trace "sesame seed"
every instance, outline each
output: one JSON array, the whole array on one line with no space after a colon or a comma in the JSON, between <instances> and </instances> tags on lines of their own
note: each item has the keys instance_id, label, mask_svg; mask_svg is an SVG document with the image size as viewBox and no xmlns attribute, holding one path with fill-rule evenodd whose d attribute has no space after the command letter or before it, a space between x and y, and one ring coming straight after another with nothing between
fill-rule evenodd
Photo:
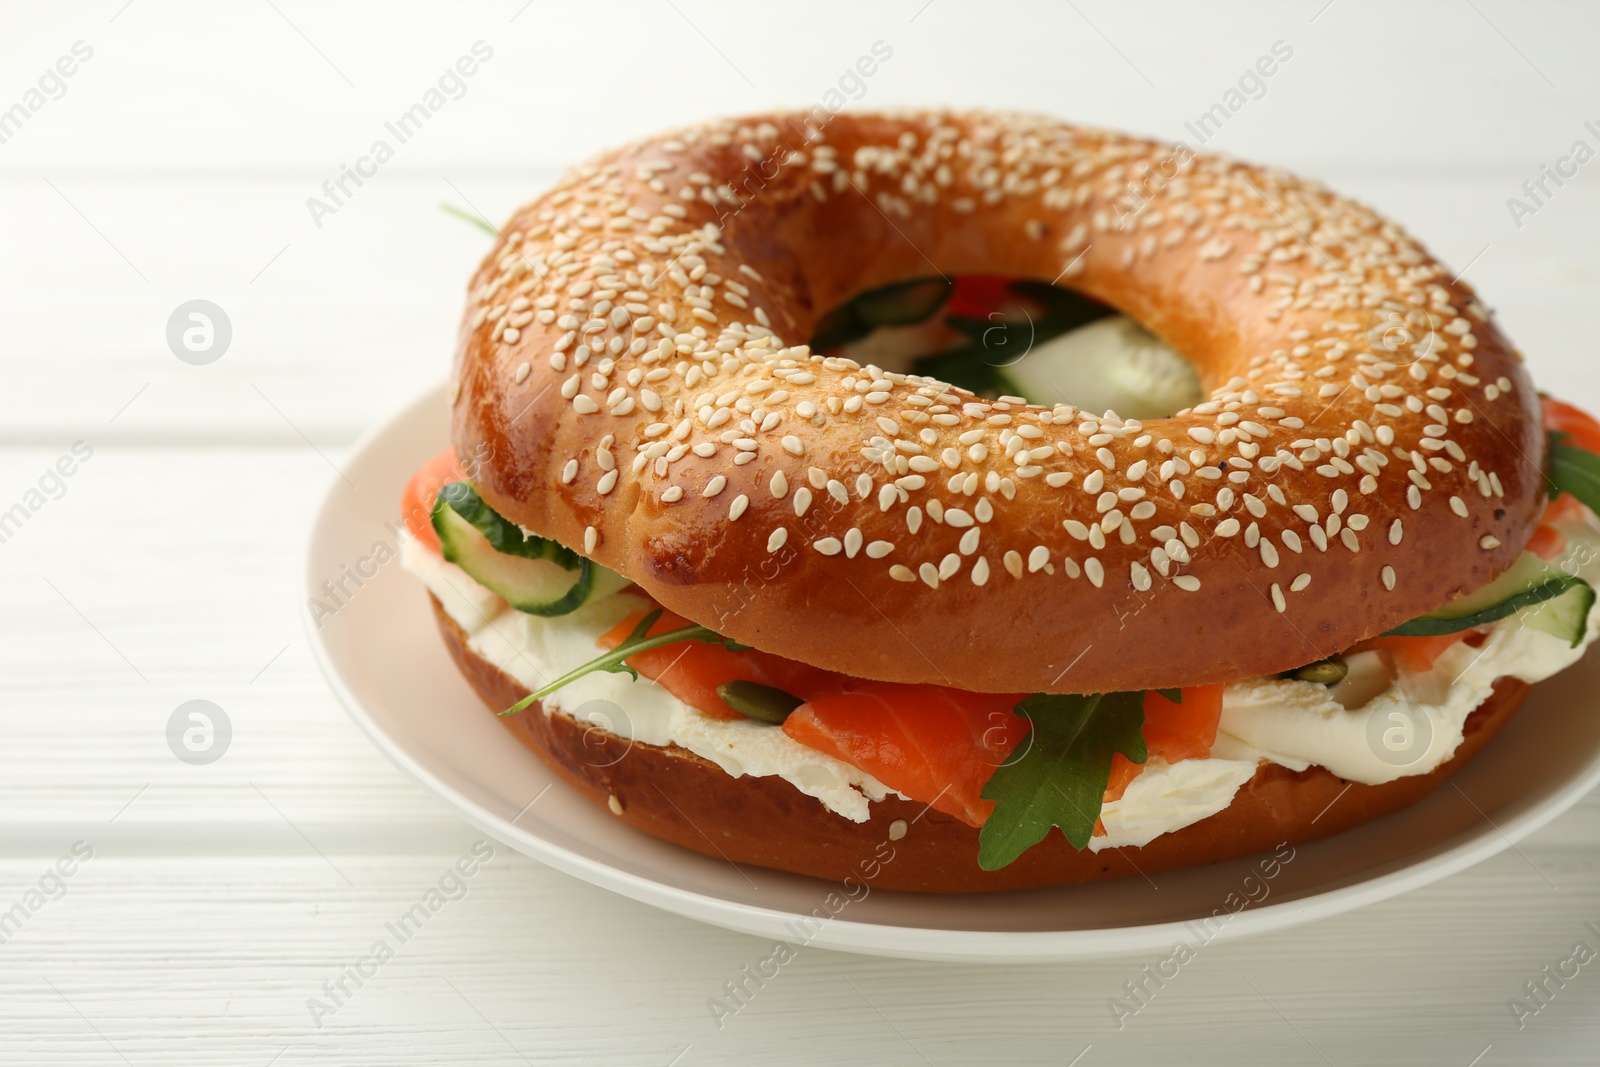
<instances>
[{"instance_id":1,"label":"sesame seed","mask_svg":"<svg viewBox=\"0 0 1600 1067\"><path fill-rule=\"evenodd\" d=\"M1172 579L1174 585L1183 590L1191 592L1198 591L1201 586L1200 578L1190 575L1178 575Z\"/></svg>"},{"instance_id":2,"label":"sesame seed","mask_svg":"<svg viewBox=\"0 0 1600 1067\"><path fill-rule=\"evenodd\" d=\"M1501 373L1502 349L1484 339L1488 315L1475 302L1458 314L1440 268L1419 247L1364 210L1274 173L1263 198L1227 167L1198 166L1137 221L1124 265L1217 260L1265 301L1264 322L1281 322L1283 338L1179 418L1205 422L1172 440L1110 412L1094 416L1065 404L1043 409L1011 396L988 401L931 381L784 344L765 311L762 275L723 249L722 227L702 211L739 203L733 170L770 152L769 125L721 124L653 143L644 163L607 161L577 172L516 216L477 290L471 328L489 339L543 351L575 416L649 417L618 426L628 453L607 442L594 449L596 487L653 476L663 504L686 492L666 481L680 456L732 456L732 466L807 452L802 435L774 433L786 420L858 420L869 473L831 444L812 488L795 491L796 516L806 515L814 493L841 504L876 499L880 513L904 507L906 530L918 536L925 516L956 529L959 549L934 565L934 574L970 558L974 583L981 586L978 525L994 520L993 496L1014 500L1019 483L1040 478L1053 492L1081 484L1098 521L1062 523L1074 541L1094 550L1143 541L1161 511L1178 501L1222 538L1240 535L1239 498L1253 519L1243 541L1261 554L1325 550L1335 536L1355 552L1369 516L1345 515L1353 492L1373 498L1388 466L1414 512L1438 483L1456 514L1471 519L1465 500L1440 483L1478 442L1448 436L1499 421L1493 406L1514 384ZM917 127L889 118L886 139L872 126L852 159L823 144L810 144L769 184L830 206L849 183L862 191L886 217L916 221L943 197L956 210L1005 212L1070 255L1104 257L1095 235L1115 227L1107 207L1126 176L1138 176L1147 150L1122 140L995 121L965 142L960 124ZM1375 314L1410 328L1412 305L1425 304L1441 324L1439 342L1403 357L1362 323ZM1002 553L999 530L987 536L1009 574L1083 572L1058 544L1034 567L1035 550ZM1187 560L1200 536L1186 523L1156 538L1145 579ZM1346 391L1372 411L1344 412L1345 425L1278 405ZM1498 477L1475 464L1465 483L1488 499L1504 496ZM589 445L579 445L559 469L562 484L576 484ZM1284 236L1304 219L1313 227L1315 250ZM773 498L787 499L789 474L768 471ZM531 365L506 359L516 385L531 379ZM1331 481L1320 501L1302 479L1314 473ZM1087 510L1059 495L1057 522ZM702 490L708 499L726 488L725 466ZM1306 525L1287 530L1266 499ZM847 558L865 538L854 528L843 536ZM817 392L791 404L785 386ZM729 164L703 146L731 146ZM1265 239L1245 247L1237 236L1252 230ZM629 176L652 191L634 198ZM1181 442L1227 450L1214 457Z\"/></svg>"},{"instance_id":3,"label":"sesame seed","mask_svg":"<svg viewBox=\"0 0 1600 1067\"><path fill-rule=\"evenodd\" d=\"M1395 588L1396 578L1396 574L1392 566L1385 565L1382 570L1381 575L1383 583L1386 589L1391 591Z\"/></svg>"},{"instance_id":4,"label":"sesame seed","mask_svg":"<svg viewBox=\"0 0 1600 1067\"><path fill-rule=\"evenodd\" d=\"M865 550L866 554L869 558L876 559L884 557L893 551L895 546L891 542L880 540L874 540L866 545Z\"/></svg>"},{"instance_id":5,"label":"sesame seed","mask_svg":"<svg viewBox=\"0 0 1600 1067\"><path fill-rule=\"evenodd\" d=\"M584 535L584 551L586 555L592 555L596 549L599 539L599 532L596 527L591 525L586 527Z\"/></svg>"},{"instance_id":6,"label":"sesame seed","mask_svg":"<svg viewBox=\"0 0 1600 1067\"><path fill-rule=\"evenodd\" d=\"M1290 588L1292 592L1299 592L1308 587L1312 580L1312 576L1308 573L1301 573L1292 582Z\"/></svg>"},{"instance_id":7,"label":"sesame seed","mask_svg":"<svg viewBox=\"0 0 1600 1067\"><path fill-rule=\"evenodd\" d=\"M931 563L923 562L918 569L917 575L930 589L937 589L940 580L938 568Z\"/></svg>"},{"instance_id":8,"label":"sesame seed","mask_svg":"<svg viewBox=\"0 0 1600 1067\"><path fill-rule=\"evenodd\" d=\"M912 582L916 581L916 574L904 565L896 564L891 566L889 573L892 578L897 581L908 582Z\"/></svg>"},{"instance_id":9,"label":"sesame seed","mask_svg":"<svg viewBox=\"0 0 1600 1067\"><path fill-rule=\"evenodd\" d=\"M729 511L729 520L732 521L736 520L745 513L749 503L748 497L744 494L740 494L732 501Z\"/></svg>"},{"instance_id":10,"label":"sesame seed","mask_svg":"<svg viewBox=\"0 0 1600 1067\"><path fill-rule=\"evenodd\" d=\"M787 528L783 527L778 527L770 534L767 544L767 552L772 553L777 551L786 543L788 534Z\"/></svg>"},{"instance_id":11,"label":"sesame seed","mask_svg":"<svg viewBox=\"0 0 1600 1067\"><path fill-rule=\"evenodd\" d=\"M1278 583L1272 583L1271 588L1271 597L1276 610L1280 613L1286 612L1287 608L1287 603L1283 591Z\"/></svg>"},{"instance_id":12,"label":"sesame seed","mask_svg":"<svg viewBox=\"0 0 1600 1067\"><path fill-rule=\"evenodd\" d=\"M1142 592L1150 589L1152 585L1152 579L1148 569L1140 563L1136 561L1130 564L1131 583L1135 589Z\"/></svg>"},{"instance_id":13,"label":"sesame seed","mask_svg":"<svg viewBox=\"0 0 1600 1067\"><path fill-rule=\"evenodd\" d=\"M986 584L990 573L988 561L985 557L981 557L975 561L970 573L970 577L973 584L980 587Z\"/></svg>"},{"instance_id":14,"label":"sesame seed","mask_svg":"<svg viewBox=\"0 0 1600 1067\"><path fill-rule=\"evenodd\" d=\"M818 552L826 556L837 555L844 547L839 539L831 537L825 537L812 542L812 547Z\"/></svg>"}]
</instances>

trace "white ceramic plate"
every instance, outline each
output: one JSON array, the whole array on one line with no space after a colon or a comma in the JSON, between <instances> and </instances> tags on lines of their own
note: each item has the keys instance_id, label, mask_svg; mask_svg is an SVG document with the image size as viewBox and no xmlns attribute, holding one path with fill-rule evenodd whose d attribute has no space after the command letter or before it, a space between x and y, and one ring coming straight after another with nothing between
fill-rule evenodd
<instances>
[{"instance_id":1,"label":"white ceramic plate","mask_svg":"<svg viewBox=\"0 0 1600 1067\"><path fill-rule=\"evenodd\" d=\"M1254 935L1354 909L1436 881L1499 852L1562 813L1600 780L1600 719L1593 694L1600 690L1600 659L1593 657L1538 688L1519 715L1476 759L1422 803L1332 839L1296 848L1293 860L1264 877L1255 858L1160 874L1153 883L1136 878L1095 885L984 896L931 896L874 890L824 921L800 918L827 914L836 884L713 860L638 833L572 792L500 725L457 673L438 635L422 586L395 563L376 560L396 548L400 492L413 471L447 442L443 388L429 392L357 445L327 493L312 531L305 570L306 598L328 600L322 583L344 578L345 601L334 615L306 619L312 646L333 688L359 724L396 763L480 829L531 857L604 888L684 916L766 938L861 953L908 958L1015 963L1168 951L1179 939L1189 943Z\"/></svg>"}]
</instances>

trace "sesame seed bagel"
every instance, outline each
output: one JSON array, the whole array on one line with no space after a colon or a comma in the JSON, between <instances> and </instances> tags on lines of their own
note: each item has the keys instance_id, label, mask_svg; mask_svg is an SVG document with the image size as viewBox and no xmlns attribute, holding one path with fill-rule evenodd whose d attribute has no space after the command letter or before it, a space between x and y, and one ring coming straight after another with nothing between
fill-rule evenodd
<instances>
[{"instance_id":1,"label":"sesame seed bagel","mask_svg":"<svg viewBox=\"0 0 1600 1067\"><path fill-rule=\"evenodd\" d=\"M1264 762L1223 811L1139 846L1076 851L1060 834L1051 834L1007 867L989 871L978 867L979 830L922 803L891 795L871 805L870 820L859 824L837 816L780 778L735 778L715 764L681 748L634 742L560 712L548 713L537 704L502 720L517 738L583 796L635 828L714 858L835 880L867 881L875 888L947 893L1022 889L1143 875L1219 861L1328 837L1418 802L1470 759L1514 716L1531 687L1513 678L1501 678L1486 701L1465 720L1463 740L1450 759L1432 771L1375 786L1346 782L1321 766L1299 771ZM434 599L434 613L448 649L466 679L490 710L501 710L527 695L527 689L469 648L467 636ZM894 840L893 861L884 861L881 844ZM863 861L874 858L883 862L864 869ZM906 824L900 840L894 823Z\"/></svg>"},{"instance_id":2,"label":"sesame seed bagel","mask_svg":"<svg viewBox=\"0 0 1600 1067\"><path fill-rule=\"evenodd\" d=\"M911 112L836 116L820 127L803 112L721 121L628 145L577 168L514 216L473 281L450 393L455 446L486 500L501 513L626 575L669 609L762 650L859 677L997 692L1092 692L1230 681L1319 660L1486 583L1515 560L1544 506L1539 402L1519 358L1470 289L1396 226L1369 209L1288 174L1178 147L1016 114ZM805 346L820 315L863 290L934 272L1053 278L1136 318L1195 363L1208 396L1197 406L1145 422L1008 398L990 402L937 381L818 356Z\"/></svg>"}]
</instances>

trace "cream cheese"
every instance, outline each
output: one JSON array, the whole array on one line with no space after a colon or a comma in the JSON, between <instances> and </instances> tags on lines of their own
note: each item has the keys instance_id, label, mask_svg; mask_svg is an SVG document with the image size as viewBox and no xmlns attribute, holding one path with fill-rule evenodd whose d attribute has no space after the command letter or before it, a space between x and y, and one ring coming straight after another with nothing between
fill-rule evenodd
<instances>
[{"instance_id":1,"label":"cream cheese","mask_svg":"<svg viewBox=\"0 0 1600 1067\"><path fill-rule=\"evenodd\" d=\"M733 776L777 776L823 803L830 810L857 823L869 820L869 801L881 800L892 791L861 769L800 744L770 725L748 720L725 721L706 715L679 700L661 686L642 678L635 681L625 674L595 671L574 681L543 700L546 711L560 711L634 741L659 746L677 745L713 762ZM471 649L531 691L598 654L597 638L649 602L626 591L605 597L562 617L546 618L516 612L460 569L409 537L401 547L401 566L422 580L449 615L467 633Z\"/></svg>"},{"instance_id":2,"label":"cream cheese","mask_svg":"<svg viewBox=\"0 0 1600 1067\"><path fill-rule=\"evenodd\" d=\"M1462 741L1465 721L1488 697L1497 678L1514 677L1530 683L1546 679L1576 662L1600 632L1600 604L1591 612L1584 640L1575 648L1562 638L1527 627L1521 614L1492 623L1480 648L1461 642L1444 652L1428 672L1397 671L1385 689L1357 708L1345 708L1327 686L1272 678L1251 679L1228 687L1213 757L1228 759L1265 759L1296 770L1319 765L1350 781L1373 785L1431 771L1450 758ZM1565 553L1551 563L1600 587L1600 535L1584 523L1557 523L1569 540Z\"/></svg>"},{"instance_id":3,"label":"cream cheese","mask_svg":"<svg viewBox=\"0 0 1600 1067\"><path fill-rule=\"evenodd\" d=\"M1428 673L1400 671L1363 682L1354 708L1348 693L1313 683L1273 678L1249 679L1226 688L1218 736L1210 757L1169 764L1154 759L1128 786L1122 798L1106 803L1100 819L1107 833L1092 838L1088 847L1142 846L1160 835L1193 824L1226 808L1264 760L1297 770L1320 765L1345 779L1372 785L1431 771L1450 757L1463 740L1463 725L1501 676L1539 682L1577 661L1600 628L1599 604L1581 646L1525 626L1517 615L1491 625L1480 648L1460 643L1443 654ZM769 725L747 720L725 721L703 714L651 681L594 671L546 698L543 705L640 743L679 746L716 763L731 775L778 776L855 823L868 821L870 803L894 792L860 769L799 744ZM467 634L472 649L530 690L596 655L596 638L649 602L624 591L554 619L518 613L455 566L408 537L401 547L402 566L422 580ZM1552 562L1600 586L1600 535L1583 523L1560 524L1570 543L1565 556Z\"/></svg>"},{"instance_id":4,"label":"cream cheese","mask_svg":"<svg viewBox=\"0 0 1600 1067\"><path fill-rule=\"evenodd\" d=\"M1088 846L1092 852L1115 846L1142 846L1160 835L1190 825L1223 810L1230 804L1237 790L1255 774L1259 763L1256 758L1229 759L1209 758L1182 760L1172 765L1153 758L1128 785L1122 797L1104 804L1100 818L1107 834L1092 837Z\"/></svg>"}]
</instances>

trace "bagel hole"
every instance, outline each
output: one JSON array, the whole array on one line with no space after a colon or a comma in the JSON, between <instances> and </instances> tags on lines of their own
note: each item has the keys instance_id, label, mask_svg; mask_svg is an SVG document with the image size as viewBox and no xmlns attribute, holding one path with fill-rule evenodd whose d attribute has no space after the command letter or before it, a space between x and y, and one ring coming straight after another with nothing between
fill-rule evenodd
<instances>
[{"instance_id":1,"label":"bagel hole","mask_svg":"<svg viewBox=\"0 0 1600 1067\"><path fill-rule=\"evenodd\" d=\"M916 277L859 293L819 318L811 342L813 351L896 372L933 377L992 399L1007 396L1046 406L1069 404L1088 411L1142 419L1166 417L1204 400L1201 378L1193 363L1136 320L1080 292L1042 280L985 275Z\"/></svg>"}]
</instances>

